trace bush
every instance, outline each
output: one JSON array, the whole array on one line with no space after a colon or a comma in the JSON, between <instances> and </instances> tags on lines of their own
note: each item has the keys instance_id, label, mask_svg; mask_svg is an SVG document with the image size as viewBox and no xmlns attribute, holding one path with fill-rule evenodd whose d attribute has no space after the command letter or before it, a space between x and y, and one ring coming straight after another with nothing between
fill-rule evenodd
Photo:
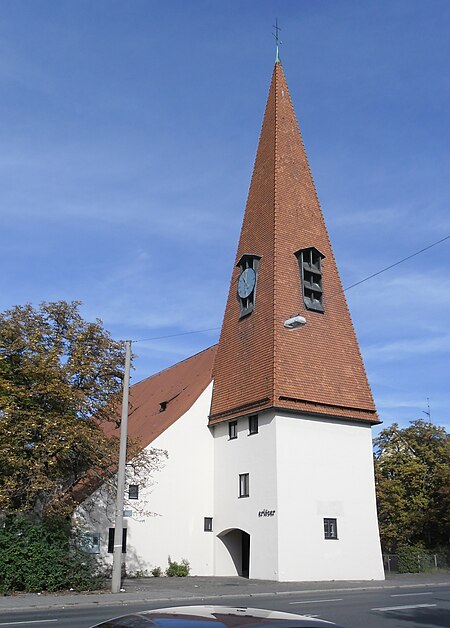
<instances>
[{"instance_id":1,"label":"bush","mask_svg":"<svg viewBox=\"0 0 450 628\"><path fill-rule=\"evenodd\" d=\"M171 560L170 555L168 558L169 567L166 570L166 575L169 577L185 577L189 575L190 569L190 564L186 559L182 559L181 564Z\"/></svg>"},{"instance_id":2,"label":"bush","mask_svg":"<svg viewBox=\"0 0 450 628\"><path fill-rule=\"evenodd\" d=\"M433 566L433 559L429 552L426 551L420 543L415 545L403 545L399 546L397 551L398 557L398 573L417 573L430 570Z\"/></svg>"},{"instance_id":3,"label":"bush","mask_svg":"<svg viewBox=\"0 0 450 628\"><path fill-rule=\"evenodd\" d=\"M157 566L151 570L152 577L161 577L162 575L162 571L161 567Z\"/></svg>"},{"instance_id":4,"label":"bush","mask_svg":"<svg viewBox=\"0 0 450 628\"><path fill-rule=\"evenodd\" d=\"M147 570L145 569L138 569L135 571L126 572L125 578L126 577L130 579L134 579L147 578L149 575ZM123 575L122 578L124 577Z\"/></svg>"},{"instance_id":5,"label":"bush","mask_svg":"<svg viewBox=\"0 0 450 628\"><path fill-rule=\"evenodd\" d=\"M6 516L0 529L0 593L19 591L37 592L45 590L52 591L72 589L79 590L91 590L100 588L103 580L98 562L94 556L85 553L78 549L68 521L39 522L22 515Z\"/></svg>"}]
</instances>

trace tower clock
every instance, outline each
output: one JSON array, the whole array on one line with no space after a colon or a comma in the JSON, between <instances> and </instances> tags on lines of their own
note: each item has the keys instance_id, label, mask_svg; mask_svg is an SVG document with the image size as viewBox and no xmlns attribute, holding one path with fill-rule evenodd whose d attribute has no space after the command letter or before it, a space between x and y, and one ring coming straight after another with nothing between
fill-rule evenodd
<instances>
[{"instance_id":1,"label":"tower clock","mask_svg":"<svg viewBox=\"0 0 450 628\"><path fill-rule=\"evenodd\" d=\"M253 310L255 305L255 301L258 270L261 257L256 255L245 254L241 258L237 265L240 271L237 284L237 294L240 306L240 311L239 318L242 318L250 314Z\"/></svg>"}]
</instances>

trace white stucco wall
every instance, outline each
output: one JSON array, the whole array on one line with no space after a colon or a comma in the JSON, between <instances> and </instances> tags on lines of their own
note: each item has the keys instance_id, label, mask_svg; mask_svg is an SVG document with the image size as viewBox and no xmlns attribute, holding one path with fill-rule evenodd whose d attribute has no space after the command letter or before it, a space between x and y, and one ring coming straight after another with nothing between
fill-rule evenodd
<instances>
[{"instance_id":1,"label":"white stucco wall","mask_svg":"<svg viewBox=\"0 0 450 628\"><path fill-rule=\"evenodd\" d=\"M164 571L167 566L168 555L179 563L183 558L188 559L193 575L211 575L213 571L213 533L204 531L204 517L213 517L213 437L207 426L212 390L212 383L201 395L187 412L150 445L168 451L168 458L163 469L154 475L154 484L149 495L140 492L139 505L130 500L126 508L147 506L156 516L142 517L134 510L133 517L124 519L124 524L127 528L127 550L125 561L128 572L149 570L158 565ZM108 528L113 527L114 523L103 521L101 532L102 536L102 553L108 561L113 557L107 554ZM90 526L92 530L97 530L104 506L95 494L92 498L97 500L95 517Z\"/></svg>"},{"instance_id":2,"label":"white stucco wall","mask_svg":"<svg viewBox=\"0 0 450 628\"><path fill-rule=\"evenodd\" d=\"M248 435L248 418L244 417L238 420L238 438L229 441L228 423L217 424L214 428L215 452L215 507L214 530L216 537L216 550L215 575L229 576L236 575L237 571L229 552L220 538L227 530L240 529L250 534L250 576L266 579L277 579L277 515L269 517L258 516L262 510L277 510L276 459L276 444L275 423L270 420L270 416L259 414L259 434ZM243 473L249 473L249 497L239 498L239 476Z\"/></svg>"},{"instance_id":3,"label":"white stucco wall","mask_svg":"<svg viewBox=\"0 0 450 628\"><path fill-rule=\"evenodd\" d=\"M248 437L248 417L238 419L238 439L229 440L227 423L215 426L215 534L219 536L216 542L215 575L236 575L236 568L228 549L220 539L220 535L229 530L241 529L250 534L250 577L286 581L384 579L378 532L373 471L371 429L366 425L304 416L282 415L270 411L259 415L259 433ZM323 518L337 518L338 540L324 538ZM250 497L238 498L238 477L240 473L250 473ZM258 516L262 510L275 511L274 516Z\"/></svg>"},{"instance_id":4,"label":"white stucco wall","mask_svg":"<svg viewBox=\"0 0 450 628\"><path fill-rule=\"evenodd\" d=\"M153 442L152 446L167 450L169 455L166 465L154 478L155 483L149 495L140 494L140 503L158 514L141 518L136 509L132 517L123 520L128 529L126 563L128 572L150 570L156 566L166 569L168 555L177 562L185 558L191 563L192 575L235 576L241 569L241 531L250 534L249 574L251 578L291 581L384 579L377 524L370 427L362 424L269 411L259 414L258 434L248 435L248 416L238 419L238 438L230 440L227 422L208 428L207 423L212 390L210 385L185 414ZM91 529L102 533L102 551L110 561L111 555L107 555L108 528L114 525L104 517L104 505L97 492L91 499L97 507ZM338 539L324 539L323 518L337 518ZM249 473L249 497L239 497L239 476L243 473ZM204 517L213 517L213 532L204 532ZM134 508L131 500L125 508Z\"/></svg>"},{"instance_id":5,"label":"white stucco wall","mask_svg":"<svg viewBox=\"0 0 450 628\"><path fill-rule=\"evenodd\" d=\"M278 471L279 579L283 581L296 580L313 580L384 579L384 573L379 540L372 458L372 438L370 426L303 416L276 415L276 427L277 465ZM338 539L324 539L323 518L337 518Z\"/></svg>"}]
</instances>

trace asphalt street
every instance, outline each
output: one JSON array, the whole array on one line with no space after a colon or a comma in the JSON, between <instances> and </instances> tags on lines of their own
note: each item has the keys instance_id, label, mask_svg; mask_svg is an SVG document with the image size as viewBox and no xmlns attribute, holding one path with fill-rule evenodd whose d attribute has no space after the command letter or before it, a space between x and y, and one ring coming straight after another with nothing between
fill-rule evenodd
<instances>
[{"instance_id":1,"label":"asphalt street","mask_svg":"<svg viewBox=\"0 0 450 628\"><path fill-rule=\"evenodd\" d=\"M384 582L279 583L264 581L254 581L237 578L219 578L151 579L124 583L125 590L118 594L107 593L48 595L19 595L0 598L0 626L37 626L63 628L87 628L98 622L111 617L145 609L190 604L217 604L231 606L243 606L287 611L331 620L351 628L422 628L427 627L450 628L450 574L402 576L390 578Z\"/></svg>"}]
</instances>

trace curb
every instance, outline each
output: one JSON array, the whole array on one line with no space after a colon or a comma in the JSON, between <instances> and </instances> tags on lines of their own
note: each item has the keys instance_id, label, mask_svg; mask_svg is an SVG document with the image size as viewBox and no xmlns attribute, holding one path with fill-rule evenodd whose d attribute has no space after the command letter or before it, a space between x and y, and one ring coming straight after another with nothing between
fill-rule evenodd
<instances>
[{"instance_id":1,"label":"curb","mask_svg":"<svg viewBox=\"0 0 450 628\"><path fill-rule=\"evenodd\" d=\"M126 606L133 603L150 603L155 604L168 602L185 602L195 600L207 601L217 599L232 599L238 597L253 599L257 598L314 594L328 592L337 593L357 591L380 590L450 586L450 580L446 582L399 584L347 587L326 588L263 592L240 592L199 595L194 594L178 596L147 597L144 593L141 597L136 593L126 593L120 598L111 593L92 594L92 601L86 600L77 602L78 595L61 597L45 603L26 603L20 606L20 598L13 598L19 603L12 606L3 605L0 598L0 611L20 611L34 609L65 608L72 607L87 607L99 605L105 602L111 606Z\"/></svg>"}]
</instances>

